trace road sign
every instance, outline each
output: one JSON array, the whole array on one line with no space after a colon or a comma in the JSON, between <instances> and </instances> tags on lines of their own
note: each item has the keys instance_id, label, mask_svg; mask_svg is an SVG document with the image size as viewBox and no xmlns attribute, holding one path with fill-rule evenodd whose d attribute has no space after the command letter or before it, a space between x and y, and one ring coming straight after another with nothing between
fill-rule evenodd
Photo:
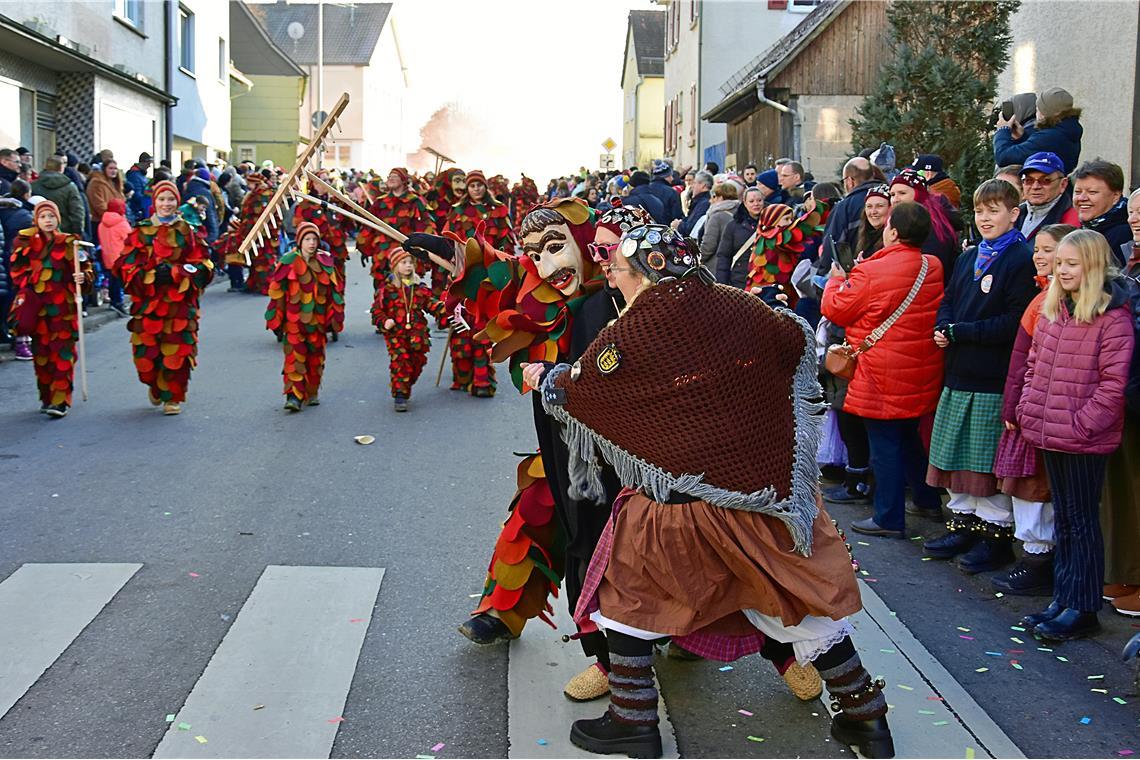
<instances>
[{"instance_id":1,"label":"road sign","mask_svg":"<svg viewBox=\"0 0 1140 760\"><path fill-rule=\"evenodd\" d=\"M319 129L324 122L328 119L328 113L322 110L318 110L312 114L311 121L312 125L315 129Z\"/></svg>"},{"instance_id":2,"label":"road sign","mask_svg":"<svg viewBox=\"0 0 1140 760\"><path fill-rule=\"evenodd\" d=\"M607 171L615 170L615 159L612 153L600 154L599 163L600 170Z\"/></svg>"},{"instance_id":3,"label":"road sign","mask_svg":"<svg viewBox=\"0 0 1140 760\"><path fill-rule=\"evenodd\" d=\"M602 147L605 149L607 153L611 153L617 146L616 142L612 138L608 138L602 143Z\"/></svg>"}]
</instances>

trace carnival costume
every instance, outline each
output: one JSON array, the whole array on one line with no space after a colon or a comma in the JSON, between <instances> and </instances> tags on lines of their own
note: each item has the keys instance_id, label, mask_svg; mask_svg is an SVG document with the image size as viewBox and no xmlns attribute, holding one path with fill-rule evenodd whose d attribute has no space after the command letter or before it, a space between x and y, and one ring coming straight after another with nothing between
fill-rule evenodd
<instances>
[{"instance_id":1,"label":"carnival costume","mask_svg":"<svg viewBox=\"0 0 1140 760\"><path fill-rule=\"evenodd\" d=\"M196 365L199 295L212 279L214 267L203 241L184 219L161 220L157 215L144 221L133 229L115 266L115 273L123 283L124 290L131 295L131 318L128 324L136 369L141 381L150 388L150 399L154 406L164 402L167 414L176 414L185 398L191 371ZM179 193L173 182L161 181L154 186L153 196L156 200L161 192Z\"/></svg>"},{"instance_id":2,"label":"carnival costume","mask_svg":"<svg viewBox=\"0 0 1140 760\"><path fill-rule=\"evenodd\" d=\"M524 174L520 182L515 184L511 190L512 212L511 216L514 231L517 237L519 226L527 212L539 203L539 192L534 180Z\"/></svg>"},{"instance_id":3,"label":"carnival costume","mask_svg":"<svg viewBox=\"0 0 1140 760\"><path fill-rule=\"evenodd\" d=\"M263 211L268 205L275 191L273 180L259 173L252 173L246 178L250 189L242 199L239 223L230 240L239 243L246 238ZM268 295L269 276L273 270L277 252L275 235L269 235L259 245L254 243L249 251L250 259L248 276L245 282L246 292ZM227 264L245 265L245 258L231 242L225 260Z\"/></svg>"},{"instance_id":4,"label":"carnival costume","mask_svg":"<svg viewBox=\"0 0 1140 760\"><path fill-rule=\"evenodd\" d=\"M460 169L453 167L440 172L436 177L433 186L423 197L435 221L435 229L440 232L446 227L453 206L463 199L463 188L465 188L465 173ZM439 267L431 267L432 275L432 291L441 297L449 283L448 274ZM431 263L417 258L418 266L425 267ZM458 190L456 184L462 185Z\"/></svg>"},{"instance_id":5,"label":"carnival costume","mask_svg":"<svg viewBox=\"0 0 1140 760\"><path fill-rule=\"evenodd\" d=\"M10 275L16 292L9 319L14 332L20 337L31 338L36 380L42 411L51 413L52 417L62 416L71 404L78 333L74 272L74 258L77 254L77 236L62 232L44 233L37 228L41 211L51 211L60 220L60 214L55 202L45 200L35 205L33 217L37 226L20 231L12 246ZM80 270L85 276L84 293L90 291L94 281L93 266L86 257L80 253Z\"/></svg>"},{"instance_id":6,"label":"carnival costume","mask_svg":"<svg viewBox=\"0 0 1140 760\"><path fill-rule=\"evenodd\" d=\"M388 254L392 270L377 293L371 310L373 323L382 331L389 355L390 387L398 411L406 411L412 387L419 377L426 363L431 344L426 314L430 312L439 322L445 318L446 306L430 289L415 282L414 275L404 280L394 270L395 264L411 255L401 247L391 248ZM384 329L384 324L390 318L395 324L391 329Z\"/></svg>"},{"instance_id":7,"label":"carnival costume","mask_svg":"<svg viewBox=\"0 0 1140 760\"><path fill-rule=\"evenodd\" d=\"M788 307L794 309L798 296L796 289L790 286L793 272L811 244L823 233L829 209L826 201L814 201L811 211L804 211L797 217L793 208L783 204L765 205L760 214L756 228L757 241L750 254L747 279L745 290L770 286L780 286L789 299Z\"/></svg>"},{"instance_id":8,"label":"carnival costume","mask_svg":"<svg viewBox=\"0 0 1140 760\"><path fill-rule=\"evenodd\" d=\"M451 208L444 232L461 241L475 238L478 225L479 234L491 248L513 255L513 237L508 216L508 207L495 200L488 189L482 201L475 202L468 194ZM466 390L475 396L492 397L497 386L495 372L490 355L490 339L477 337L470 332L457 330L451 332L450 345L453 373L452 390ZM475 182L487 185L483 172L476 170L468 173L466 179L468 187Z\"/></svg>"},{"instance_id":9,"label":"carnival costume","mask_svg":"<svg viewBox=\"0 0 1140 760\"><path fill-rule=\"evenodd\" d=\"M716 284L700 263L696 246L644 227L625 233L621 248L624 260L657 286L644 290L618 320L603 330L578 362L554 367L541 382L544 409L565 426L564 437L570 451L571 493L589 498L601 492L600 460L609 461L626 487L599 542L574 617L581 626L592 622L606 629L612 659L610 708L602 718L575 722L570 741L590 751L656 758L661 753L651 642L668 635L689 651L726 662L762 649L768 638L791 644L799 663L815 662L828 686L835 711L831 735L870 757L894 756L881 682L873 681L855 654L846 617L861 608L848 550L820 503L816 460L823 408L813 333L807 323L786 309L773 310L749 293Z\"/></svg>"},{"instance_id":10,"label":"carnival costume","mask_svg":"<svg viewBox=\"0 0 1140 760\"><path fill-rule=\"evenodd\" d=\"M337 216L325 201L319 204L312 201L302 199L295 206L293 212L293 222L295 231L304 223L314 224L318 230L321 241L326 246L333 260L337 275L335 285L343 303L345 285L345 270L348 257L347 238L347 231L352 225L346 218Z\"/></svg>"},{"instance_id":11,"label":"carnival costume","mask_svg":"<svg viewBox=\"0 0 1140 760\"><path fill-rule=\"evenodd\" d=\"M436 230L435 221L429 208L422 198L411 189L408 171L403 168L396 168L391 171L399 175L404 185L404 192L397 194L387 191L375 198L369 207L369 211L405 235L417 232L434 234ZM389 273L389 251L398 244L391 238L369 227L363 227L357 237L356 246L363 257L371 259L371 269L375 294L383 289ZM429 268L417 260L417 274L424 275Z\"/></svg>"},{"instance_id":12,"label":"carnival costume","mask_svg":"<svg viewBox=\"0 0 1140 760\"><path fill-rule=\"evenodd\" d=\"M270 303L265 315L267 327L281 338L284 354L283 379L287 410L299 411L302 404L316 405L325 361L325 349L328 333L339 333L344 327L344 300L337 286L338 276L332 254L319 248L310 258L301 252L302 237L311 234L320 238L319 228L309 222L302 222L296 229L296 247L282 257L271 277L269 288Z\"/></svg>"}]
</instances>

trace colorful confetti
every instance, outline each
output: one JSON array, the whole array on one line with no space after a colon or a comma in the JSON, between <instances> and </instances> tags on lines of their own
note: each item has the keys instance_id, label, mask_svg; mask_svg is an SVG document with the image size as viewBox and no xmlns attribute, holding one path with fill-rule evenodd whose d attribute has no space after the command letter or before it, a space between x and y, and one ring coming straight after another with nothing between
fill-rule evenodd
<instances>
[{"instance_id":1,"label":"colorful confetti","mask_svg":"<svg viewBox=\"0 0 1140 760\"><path fill-rule=\"evenodd\" d=\"M198 735L194 737L196 741L200 744L206 744L207 742L207 738L201 735Z\"/></svg>"},{"instance_id":2,"label":"colorful confetti","mask_svg":"<svg viewBox=\"0 0 1140 760\"><path fill-rule=\"evenodd\" d=\"M989 668L986 667L976 668L975 672L980 673L988 672Z\"/></svg>"},{"instance_id":3,"label":"colorful confetti","mask_svg":"<svg viewBox=\"0 0 1140 760\"><path fill-rule=\"evenodd\" d=\"M177 726L177 730L188 731L191 729L191 724L183 722L180 722Z\"/></svg>"},{"instance_id":4,"label":"colorful confetti","mask_svg":"<svg viewBox=\"0 0 1140 760\"><path fill-rule=\"evenodd\" d=\"M971 631L971 629L966 627L958 626L957 630L967 633Z\"/></svg>"},{"instance_id":5,"label":"colorful confetti","mask_svg":"<svg viewBox=\"0 0 1140 760\"><path fill-rule=\"evenodd\" d=\"M976 639L974 637L963 634L959 634L959 638L972 641Z\"/></svg>"},{"instance_id":6,"label":"colorful confetti","mask_svg":"<svg viewBox=\"0 0 1140 760\"><path fill-rule=\"evenodd\" d=\"M927 710L919 709L921 710L917 710L918 714L932 716L936 714L935 711Z\"/></svg>"},{"instance_id":7,"label":"colorful confetti","mask_svg":"<svg viewBox=\"0 0 1140 760\"><path fill-rule=\"evenodd\" d=\"M1015 637L1010 637L1010 640L1018 644L1024 644L1024 641L1019 638Z\"/></svg>"},{"instance_id":8,"label":"colorful confetti","mask_svg":"<svg viewBox=\"0 0 1140 760\"><path fill-rule=\"evenodd\" d=\"M1107 689L1099 688L1093 688L1089 690L1092 692L1108 695L1108 691Z\"/></svg>"},{"instance_id":9,"label":"colorful confetti","mask_svg":"<svg viewBox=\"0 0 1140 760\"><path fill-rule=\"evenodd\" d=\"M1019 632L1026 632L1026 629L1022 627L1018 626L1010 626L1010 629Z\"/></svg>"},{"instance_id":10,"label":"colorful confetti","mask_svg":"<svg viewBox=\"0 0 1140 760\"><path fill-rule=\"evenodd\" d=\"M932 723L932 726L945 726L949 724L949 721L945 720L939 720L941 721L936 721Z\"/></svg>"},{"instance_id":11,"label":"colorful confetti","mask_svg":"<svg viewBox=\"0 0 1140 760\"><path fill-rule=\"evenodd\" d=\"M341 717L342 716L338 716L329 720L325 721L331 724L338 724L345 721L345 718Z\"/></svg>"},{"instance_id":12,"label":"colorful confetti","mask_svg":"<svg viewBox=\"0 0 1140 760\"><path fill-rule=\"evenodd\" d=\"M738 709L737 712L742 715L748 717L753 717L753 713L747 710L742 709Z\"/></svg>"},{"instance_id":13,"label":"colorful confetti","mask_svg":"<svg viewBox=\"0 0 1140 760\"><path fill-rule=\"evenodd\" d=\"M1066 657L1062 656L1056 656L1056 660L1063 662L1069 662L1069 661Z\"/></svg>"},{"instance_id":14,"label":"colorful confetti","mask_svg":"<svg viewBox=\"0 0 1140 760\"><path fill-rule=\"evenodd\" d=\"M969 747L966 749L965 756L966 760L973 760L976 756L975 750L973 747Z\"/></svg>"},{"instance_id":15,"label":"colorful confetti","mask_svg":"<svg viewBox=\"0 0 1140 760\"><path fill-rule=\"evenodd\" d=\"M909 691L914 691L914 688L910 686L903 684L897 684L898 688Z\"/></svg>"},{"instance_id":16,"label":"colorful confetti","mask_svg":"<svg viewBox=\"0 0 1140 760\"><path fill-rule=\"evenodd\" d=\"M536 745L542 746L546 746L548 743L546 739L541 739L541 738L536 741Z\"/></svg>"},{"instance_id":17,"label":"colorful confetti","mask_svg":"<svg viewBox=\"0 0 1140 760\"><path fill-rule=\"evenodd\" d=\"M733 666L724 666L719 668L720 673L721 672L725 672L733 670Z\"/></svg>"},{"instance_id":18,"label":"colorful confetti","mask_svg":"<svg viewBox=\"0 0 1140 760\"><path fill-rule=\"evenodd\" d=\"M173 714L167 714L165 717L165 722L170 723L172 723L175 719L175 715Z\"/></svg>"},{"instance_id":19,"label":"colorful confetti","mask_svg":"<svg viewBox=\"0 0 1140 760\"><path fill-rule=\"evenodd\" d=\"M1091 717L1085 716L1081 718L1079 722L1083 725L1089 725L1092 721Z\"/></svg>"},{"instance_id":20,"label":"colorful confetti","mask_svg":"<svg viewBox=\"0 0 1140 760\"><path fill-rule=\"evenodd\" d=\"M1121 705L1126 705L1129 703L1128 702L1120 697L1113 697L1113 701Z\"/></svg>"},{"instance_id":21,"label":"colorful confetti","mask_svg":"<svg viewBox=\"0 0 1140 760\"><path fill-rule=\"evenodd\" d=\"M438 752L446 746L445 743L440 742L431 747L431 752Z\"/></svg>"},{"instance_id":22,"label":"colorful confetti","mask_svg":"<svg viewBox=\"0 0 1140 760\"><path fill-rule=\"evenodd\" d=\"M759 737L750 735L746 738L750 741L759 743L765 741L764 737Z\"/></svg>"},{"instance_id":23,"label":"colorful confetti","mask_svg":"<svg viewBox=\"0 0 1140 760\"><path fill-rule=\"evenodd\" d=\"M1100 680L1104 679L1104 675L1103 674L1100 674L1096 675L1091 675L1087 676L1087 680Z\"/></svg>"},{"instance_id":24,"label":"colorful confetti","mask_svg":"<svg viewBox=\"0 0 1140 760\"><path fill-rule=\"evenodd\" d=\"M997 598L1003 598L1004 596L1004 594L1000 592L996 592L994 596Z\"/></svg>"}]
</instances>

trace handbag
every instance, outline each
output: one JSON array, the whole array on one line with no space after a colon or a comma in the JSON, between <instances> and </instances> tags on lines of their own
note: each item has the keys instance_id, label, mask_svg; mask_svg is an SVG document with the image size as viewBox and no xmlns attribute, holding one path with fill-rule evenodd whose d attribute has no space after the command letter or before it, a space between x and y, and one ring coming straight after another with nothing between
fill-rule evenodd
<instances>
[{"instance_id":1,"label":"handbag","mask_svg":"<svg viewBox=\"0 0 1140 760\"><path fill-rule=\"evenodd\" d=\"M910 291L904 300L888 318L874 330L856 347L850 346L847 342L829 347L824 360L824 368L834 376L849 380L854 379L858 356L870 350L905 312L914 301L925 279L929 267L927 257L923 255L919 273Z\"/></svg>"}]
</instances>

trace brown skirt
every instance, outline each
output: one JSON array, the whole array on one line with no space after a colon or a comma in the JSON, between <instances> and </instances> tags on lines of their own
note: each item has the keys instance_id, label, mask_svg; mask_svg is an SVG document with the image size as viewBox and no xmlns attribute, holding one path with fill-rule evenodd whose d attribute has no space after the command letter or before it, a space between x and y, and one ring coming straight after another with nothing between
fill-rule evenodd
<instances>
[{"instance_id":1,"label":"brown skirt","mask_svg":"<svg viewBox=\"0 0 1140 760\"><path fill-rule=\"evenodd\" d=\"M786 527L779 519L757 513L722 508L700 501L683 504L660 504L639 493L631 496L615 517L612 554L597 592L602 614L632 627L678 636L719 627L716 622L735 629L739 611L749 608L780 619L786 627L799 624L805 616L827 617L838 620L862 609L849 552L823 508L813 524L813 549L810 558L796 553Z\"/></svg>"}]
</instances>

